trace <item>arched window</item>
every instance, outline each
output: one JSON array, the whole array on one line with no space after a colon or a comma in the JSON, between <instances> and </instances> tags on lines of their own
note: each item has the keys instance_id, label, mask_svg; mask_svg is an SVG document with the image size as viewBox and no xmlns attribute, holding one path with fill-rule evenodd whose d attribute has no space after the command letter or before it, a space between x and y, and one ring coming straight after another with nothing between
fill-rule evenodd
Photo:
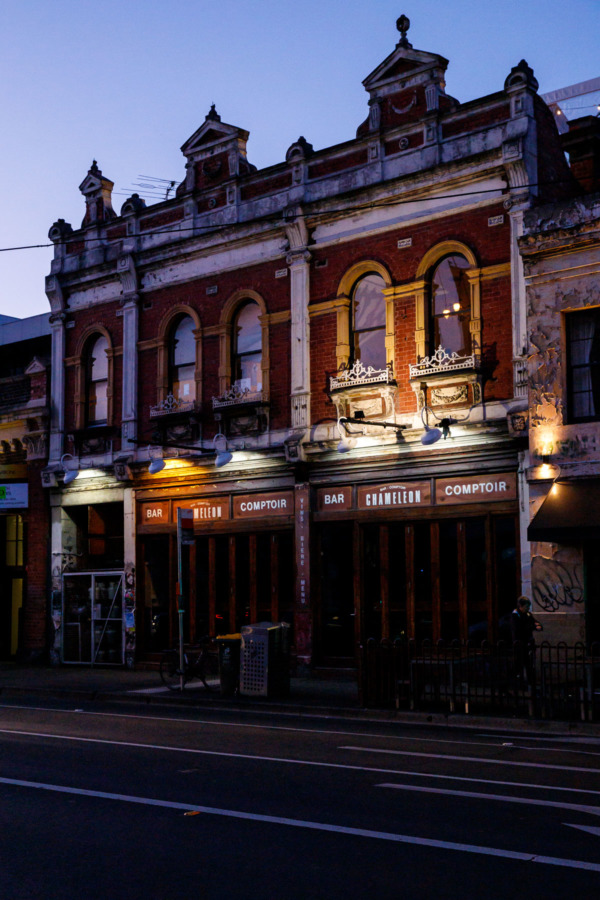
<instances>
[{"instance_id":1,"label":"arched window","mask_svg":"<svg viewBox=\"0 0 600 900\"><path fill-rule=\"evenodd\" d=\"M196 384L195 380L196 360L196 343L194 334L195 326L193 319L189 316L184 315L177 320L172 327L168 344L168 391L177 399L183 402L193 402L196 397Z\"/></svg>"},{"instance_id":2,"label":"arched window","mask_svg":"<svg viewBox=\"0 0 600 900\"><path fill-rule=\"evenodd\" d=\"M370 366L379 370L385 369L387 361L385 340L386 334L386 307L383 290L386 286L384 279L376 273L370 273L357 280L352 292L351 341L351 362L360 361L366 368Z\"/></svg>"},{"instance_id":3,"label":"arched window","mask_svg":"<svg viewBox=\"0 0 600 900\"><path fill-rule=\"evenodd\" d=\"M107 353L110 348L106 336L101 335L90 339L85 357L85 426L92 426L106 424L108 419L108 397L109 363Z\"/></svg>"},{"instance_id":4,"label":"arched window","mask_svg":"<svg viewBox=\"0 0 600 900\"><path fill-rule=\"evenodd\" d=\"M242 391L247 389L250 393L257 393L262 391L262 330L259 318L261 314L260 306L255 301L248 301L241 306L234 319L232 339L232 379Z\"/></svg>"},{"instance_id":5,"label":"arched window","mask_svg":"<svg viewBox=\"0 0 600 900\"><path fill-rule=\"evenodd\" d=\"M470 329L471 307L469 282L465 271L471 267L468 260L460 254L451 254L443 258L434 269L431 278L430 324L431 352L435 352L440 347L449 354L456 353L460 356L469 355L472 351Z\"/></svg>"}]
</instances>

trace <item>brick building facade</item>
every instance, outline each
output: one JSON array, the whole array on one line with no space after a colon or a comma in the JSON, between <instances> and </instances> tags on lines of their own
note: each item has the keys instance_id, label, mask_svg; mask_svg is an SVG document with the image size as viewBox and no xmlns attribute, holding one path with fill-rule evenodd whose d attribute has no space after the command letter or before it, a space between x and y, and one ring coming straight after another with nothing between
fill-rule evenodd
<instances>
[{"instance_id":1,"label":"brick building facade","mask_svg":"<svg viewBox=\"0 0 600 900\"><path fill-rule=\"evenodd\" d=\"M23 320L0 317L0 659L36 660L43 657L46 649L47 611L49 525L47 492L42 489L42 472L47 462L47 435L49 420L50 353L50 332L47 314Z\"/></svg>"},{"instance_id":2,"label":"brick building facade","mask_svg":"<svg viewBox=\"0 0 600 900\"><path fill-rule=\"evenodd\" d=\"M530 576L526 543L526 308L518 241L525 211L540 201L564 198L574 186L551 114L537 94L537 81L525 60L512 69L498 93L462 104L445 93L445 58L411 47L404 18L399 20L400 40L387 58L365 79L369 114L348 142L319 151L302 137L289 147L284 162L258 172L247 159L248 131L223 122L213 106L197 131L182 146L187 171L173 198L148 208L136 194L114 212L111 183L94 162L80 188L87 204L80 229L58 220L49 232L56 251L46 288L52 309L53 399L49 464L44 475L52 504L53 554L62 560L61 571L52 570L58 647L65 661L128 662L160 648L174 636L177 508L194 509L195 543L186 554L186 637L228 632L255 620L287 620L299 664L353 664L357 642L367 637L465 638L479 635L498 636L499 623Z\"/></svg>"}]
</instances>

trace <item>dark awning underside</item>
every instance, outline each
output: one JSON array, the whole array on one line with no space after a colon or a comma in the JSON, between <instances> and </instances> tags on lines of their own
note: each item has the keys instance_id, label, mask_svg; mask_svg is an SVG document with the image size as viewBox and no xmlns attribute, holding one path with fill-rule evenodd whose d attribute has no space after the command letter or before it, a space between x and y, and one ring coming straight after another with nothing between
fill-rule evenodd
<instances>
[{"instance_id":1,"label":"dark awning underside","mask_svg":"<svg viewBox=\"0 0 600 900\"><path fill-rule=\"evenodd\" d=\"M600 477L596 479L581 479L570 481L555 482L528 528L528 541L542 541L571 544L583 541L600 539Z\"/></svg>"}]
</instances>

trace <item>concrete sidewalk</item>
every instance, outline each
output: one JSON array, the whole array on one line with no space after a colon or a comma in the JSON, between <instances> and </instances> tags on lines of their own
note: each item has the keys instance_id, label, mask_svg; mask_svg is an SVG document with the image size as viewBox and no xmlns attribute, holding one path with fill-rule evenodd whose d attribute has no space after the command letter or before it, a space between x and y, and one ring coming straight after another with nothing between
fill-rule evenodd
<instances>
[{"instance_id":1,"label":"concrete sidewalk","mask_svg":"<svg viewBox=\"0 0 600 900\"><path fill-rule=\"evenodd\" d=\"M600 722L560 721L484 715L387 709L368 709L360 707L355 672L318 672L309 677L291 677L290 695L283 699L248 696L230 698L207 692L199 681L190 682L182 693L170 691L162 685L158 671L102 667L85 667L64 665L56 667L22 665L11 663L0 663L0 701L30 698L71 700L77 702L117 702L138 705L163 705L218 709L231 712L272 713L294 716L309 716L354 719L378 722L450 726L471 728L600 738Z\"/></svg>"},{"instance_id":2,"label":"concrete sidewalk","mask_svg":"<svg viewBox=\"0 0 600 900\"><path fill-rule=\"evenodd\" d=\"M0 698L18 695L68 697L97 700L105 699L145 703L206 704L240 708L263 708L298 710L306 708L359 711L358 692L355 674L350 673L335 677L292 677L289 696L283 699L249 696L230 698L207 692L201 682L195 680L189 683L182 694L169 690L162 684L158 671L130 670L121 668L72 666L64 665L56 667L19 665L10 663L0 663Z\"/></svg>"}]
</instances>

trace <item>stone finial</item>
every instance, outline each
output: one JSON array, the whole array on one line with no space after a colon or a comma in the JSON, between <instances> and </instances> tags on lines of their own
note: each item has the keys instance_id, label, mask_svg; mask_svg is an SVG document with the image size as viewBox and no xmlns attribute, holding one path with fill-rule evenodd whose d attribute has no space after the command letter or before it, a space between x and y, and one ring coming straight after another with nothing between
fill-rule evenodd
<instances>
[{"instance_id":1,"label":"stone finial","mask_svg":"<svg viewBox=\"0 0 600 900\"><path fill-rule=\"evenodd\" d=\"M396 29L400 32L401 38L397 45L397 46L409 49L412 48L412 44L407 40L407 33L410 27L410 21L408 17L403 14L396 20Z\"/></svg>"},{"instance_id":2,"label":"stone finial","mask_svg":"<svg viewBox=\"0 0 600 900\"><path fill-rule=\"evenodd\" d=\"M86 199L86 213L81 227L102 222L114 218L116 214L112 207L111 195L114 184L111 180L103 176L102 172L99 168L96 160L94 159L90 168L79 189Z\"/></svg>"},{"instance_id":3,"label":"stone finial","mask_svg":"<svg viewBox=\"0 0 600 900\"><path fill-rule=\"evenodd\" d=\"M213 103L210 108L209 112L206 117L206 120L218 121L219 122L221 121L221 117L216 110L215 104Z\"/></svg>"},{"instance_id":4,"label":"stone finial","mask_svg":"<svg viewBox=\"0 0 600 900\"><path fill-rule=\"evenodd\" d=\"M537 91L539 87L539 83L535 77L533 69L528 64L526 60L522 59L517 66L512 67L511 71L505 82L504 86L505 90L527 88Z\"/></svg>"}]
</instances>

